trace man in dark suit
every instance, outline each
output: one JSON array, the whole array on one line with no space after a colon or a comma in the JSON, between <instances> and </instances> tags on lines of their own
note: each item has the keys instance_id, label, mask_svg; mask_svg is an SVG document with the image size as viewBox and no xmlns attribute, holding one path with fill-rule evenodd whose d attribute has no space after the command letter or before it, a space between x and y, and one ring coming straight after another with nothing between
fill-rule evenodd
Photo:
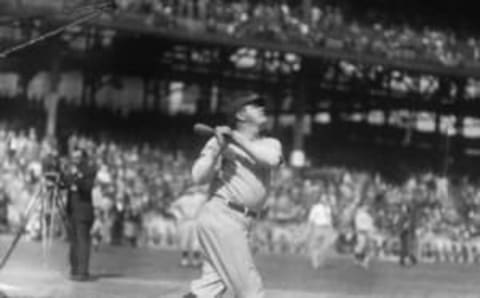
<instances>
[{"instance_id":1,"label":"man in dark suit","mask_svg":"<svg viewBox=\"0 0 480 298\"><path fill-rule=\"evenodd\" d=\"M90 280L89 271L89 265L91 241L90 231L94 220L94 209L92 199L92 191L97 171L95 165L89 160L87 152L84 148L76 148L73 150L71 163L65 176L67 191L67 214L70 225L70 254L69 254L71 270L71 279L77 281L86 281Z\"/></svg>"}]
</instances>

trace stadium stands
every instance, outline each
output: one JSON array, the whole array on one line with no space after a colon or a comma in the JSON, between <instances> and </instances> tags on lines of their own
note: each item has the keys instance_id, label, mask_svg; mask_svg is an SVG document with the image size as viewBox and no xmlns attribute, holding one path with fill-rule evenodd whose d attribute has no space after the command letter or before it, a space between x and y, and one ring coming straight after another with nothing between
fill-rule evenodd
<instances>
[{"instance_id":1,"label":"stadium stands","mask_svg":"<svg viewBox=\"0 0 480 298\"><path fill-rule=\"evenodd\" d=\"M421 219L418 225L419 253L425 261L475 262L478 258L478 233L480 226L480 186L474 181L463 180L460 184L454 180L436 176L430 173L412 173L410 179L399 184L391 183L374 173L341 167L322 167L318 169L322 174L315 177L294 176L290 168L284 167L275 183L275 188L268 200L268 213L255 227L252 238L252 244L257 251L302 254L306 252L305 225L309 209L319 196L330 194L339 210L351 199L351 193L359 189L364 189L365 203L369 205L376 225L375 252L379 257L390 258L398 251L398 228L396 220L399 215L400 205L415 199L421 211ZM137 245L144 246L175 247L175 226L168 212L169 205L189 184L189 169L192 161L181 151L175 152L152 146L104 139L98 142L92 137L73 135L69 140L69 147L80 142L88 145L99 167L96 185L93 191L95 205L97 209L98 233L104 243L117 244L125 243L123 231L124 226L135 226ZM8 224L12 230L18 222L25 205L32 196L38 184L41 167L42 145L33 129L28 132L0 128L0 135L0 187L8 204L7 211L0 214L8 214ZM38 239L38 225L33 222L27 226L32 239Z\"/></svg>"}]
</instances>

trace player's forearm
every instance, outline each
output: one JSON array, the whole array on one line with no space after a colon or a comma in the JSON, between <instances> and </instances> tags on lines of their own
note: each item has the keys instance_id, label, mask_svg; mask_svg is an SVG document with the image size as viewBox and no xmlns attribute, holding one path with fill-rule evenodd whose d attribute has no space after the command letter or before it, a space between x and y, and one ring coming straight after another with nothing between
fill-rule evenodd
<instances>
[{"instance_id":1,"label":"player's forearm","mask_svg":"<svg viewBox=\"0 0 480 298\"><path fill-rule=\"evenodd\" d=\"M218 155L214 156L208 156L202 157L195 162L192 169L192 179L195 184L204 184L210 181L214 175L215 171L216 162L218 158Z\"/></svg>"},{"instance_id":2,"label":"player's forearm","mask_svg":"<svg viewBox=\"0 0 480 298\"><path fill-rule=\"evenodd\" d=\"M238 146L253 158L257 162L265 166L271 167L275 167L280 165L282 161L282 154L280 149L278 148L255 144L241 134L237 132L232 132L231 140L234 144Z\"/></svg>"}]
</instances>

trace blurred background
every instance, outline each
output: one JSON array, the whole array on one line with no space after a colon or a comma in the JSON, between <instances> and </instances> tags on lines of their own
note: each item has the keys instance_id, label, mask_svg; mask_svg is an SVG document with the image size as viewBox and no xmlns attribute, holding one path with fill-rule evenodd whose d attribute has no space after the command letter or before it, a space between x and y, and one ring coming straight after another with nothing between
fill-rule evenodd
<instances>
[{"instance_id":1,"label":"blurred background","mask_svg":"<svg viewBox=\"0 0 480 298\"><path fill-rule=\"evenodd\" d=\"M414 203L419 213L414 232L420 240L418 256L420 262L475 263L479 261L480 195L480 23L468 1L440 3L434 1L338 0L271 1L267 0L117 0L113 3L82 0L0 0L0 103L0 232L13 233L26 203L34 194L40 173L45 140L56 139L63 153L76 144L87 146L99 169L93 193L102 245L131 245L158 248L175 248L175 226L169 207L190 185L190 168L205 139L192 133L192 125L197 122L216 124L226 121L221 109L238 92L254 92L266 97L270 133L282 141L287 162L275 179L265 216L254 228L251 242L257 252L305 254L308 239L302 238L310 210L320 197L328 195L339 209L348 204L355 190L362 188L376 228L374 243L375 256L384 260L397 260L399 243L398 218L402 216L401 205ZM34 220L27 226L30 239L39 240L38 228ZM65 29L42 41L42 34L60 28ZM65 26L85 16L95 16L80 24ZM17 50L13 47L29 40L36 42Z\"/></svg>"}]
</instances>

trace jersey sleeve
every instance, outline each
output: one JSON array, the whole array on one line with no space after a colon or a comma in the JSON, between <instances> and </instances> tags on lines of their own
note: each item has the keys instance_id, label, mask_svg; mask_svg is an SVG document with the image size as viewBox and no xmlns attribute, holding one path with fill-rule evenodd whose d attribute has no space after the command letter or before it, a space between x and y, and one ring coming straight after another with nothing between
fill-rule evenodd
<instances>
[{"instance_id":1,"label":"jersey sleeve","mask_svg":"<svg viewBox=\"0 0 480 298\"><path fill-rule=\"evenodd\" d=\"M220 149L220 147L216 138L215 137L211 137L208 142L205 144L200 153L200 158L206 156L210 156L216 154Z\"/></svg>"},{"instance_id":2,"label":"jersey sleeve","mask_svg":"<svg viewBox=\"0 0 480 298\"><path fill-rule=\"evenodd\" d=\"M264 138L260 143L259 145L263 147L266 150L268 150L270 155L278 159L279 163L275 166L279 166L284 163L284 160L282 146L279 140L278 140L274 138Z\"/></svg>"}]
</instances>

